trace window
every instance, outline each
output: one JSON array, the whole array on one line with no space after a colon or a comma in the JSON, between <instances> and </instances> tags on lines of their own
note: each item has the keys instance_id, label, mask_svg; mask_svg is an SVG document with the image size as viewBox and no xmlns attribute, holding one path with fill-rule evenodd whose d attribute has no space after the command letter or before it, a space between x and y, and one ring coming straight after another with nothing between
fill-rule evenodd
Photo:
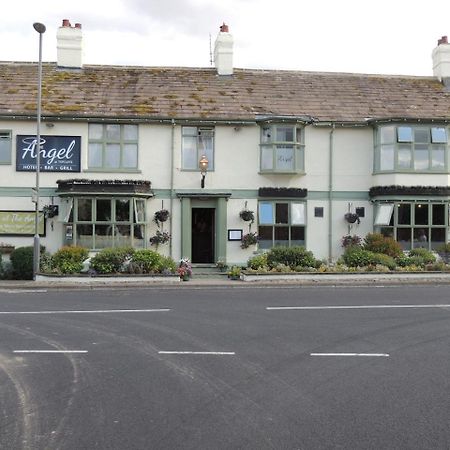
<instances>
[{"instance_id":1,"label":"window","mask_svg":"<svg viewBox=\"0 0 450 450\"><path fill-rule=\"evenodd\" d=\"M145 200L136 198L102 198L79 197L69 199L65 216L66 227L74 232L70 237L70 241L65 243L77 245L91 249L100 249L108 247L117 247L132 246L136 248L143 248L145 240Z\"/></svg>"},{"instance_id":2,"label":"window","mask_svg":"<svg viewBox=\"0 0 450 450\"><path fill-rule=\"evenodd\" d=\"M380 126L377 135L377 142L375 152L375 171L406 172L448 172L448 132L447 128L438 126L418 126L406 125L398 126L391 125L387 126Z\"/></svg>"},{"instance_id":3,"label":"window","mask_svg":"<svg viewBox=\"0 0 450 450\"><path fill-rule=\"evenodd\" d=\"M0 164L11 164L11 131L0 130Z\"/></svg>"},{"instance_id":4,"label":"window","mask_svg":"<svg viewBox=\"0 0 450 450\"><path fill-rule=\"evenodd\" d=\"M295 173L304 171L304 155L303 128L293 125L264 125L261 129L260 162L260 172L285 173Z\"/></svg>"},{"instance_id":5,"label":"window","mask_svg":"<svg viewBox=\"0 0 450 450\"><path fill-rule=\"evenodd\" d=\"M138 166L138 125L102 124L89 124L89 152L88 165L89 169L106 171L131 170L136 170Z\"/></svg>"},{"instance_id":6,"label":"window","mask_svg":"<svg viewBox=\"0 0 450 450\"><path fill-rule=\"evenodd\" d=\"M314 209L314 213L315 217L324 217L324 208L322 207L315 207Z\"/></svg>"},{"instance_id":7,"label":"window","mask_svg":"<svg viewBox=\"0 0 450 450\"><path fill-rule=\"evenodd\" d=\"M410 250L417 247L423 247L431 250L435 249L446 242L446 237L449 224L448 220L449 212L449 202L438 202L428 201L416 202L400 201L395 203L378 203L375 221L375 230L382 233L384 235L392 237L398 241L404 250Z\"/></svg>"},{"instance_id":8,"label":"window","mask_svg":"<svg viewBox=\"0 0 450 450\"><path fill-rule=\"evenodd\" d=\"M214 170L214 129L205 127L182 127L182 169L187 170L198 170L200 160L204 155L208 160L208 170Z\"/></svg>"},{"instance_id":9,"label":"window","mask_svg":"<svg viewBox=\"0 0 450 450\"><path fill-rule=\"evenodd\" d=\"M275 246L284 246L305 245L305 226L306 222L305 215L305 203L285 202L268 202L264 201L259 203L259 225L258 232L260 248L265 249Z\"/></svg>"}]
</instances>

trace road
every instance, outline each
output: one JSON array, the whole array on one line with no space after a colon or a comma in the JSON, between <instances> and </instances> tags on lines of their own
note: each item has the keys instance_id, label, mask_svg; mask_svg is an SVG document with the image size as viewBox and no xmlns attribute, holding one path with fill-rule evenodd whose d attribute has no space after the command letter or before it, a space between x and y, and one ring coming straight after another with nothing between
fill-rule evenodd
<instances>
[{"instance_id":1,"label":"road","mask_svg":"<svg viewBox=\"0 0 450 450\"><path fill-rule=\"evenodd\" d=\"M73 290L49 290L0 292L0 449L9 449L305 449L450 449L450 300L447 287L434 286L394 287L187 287L183 287L79 291Z\"/></svg>"}]
</instances>

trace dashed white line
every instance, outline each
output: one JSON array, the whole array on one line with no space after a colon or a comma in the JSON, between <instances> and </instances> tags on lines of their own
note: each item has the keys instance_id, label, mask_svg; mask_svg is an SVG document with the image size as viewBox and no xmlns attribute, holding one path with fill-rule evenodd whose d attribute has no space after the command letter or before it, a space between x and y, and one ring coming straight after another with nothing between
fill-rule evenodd
<instances>
[{"instance_id":1,"label":"dashed white line","mask_svg":"<svg viewBox=\"0 0 450 450\"><path fill-rule=\"evenodd\" d=\"M109 313L133 313L156 312L168 312L172 309L128 309L106 310L70 310L30 311L0 311L0 315L9 315L20 314L22 315L33 314L37 315L42 314L86 314Z\"/></svg>"},{"instance_id":2,"label":"dashed white line","mask_svg":"<svg viewBox=\"0 0 450 450\"><path fill-rule=\"evenodd\" d=\"M157 352L160 354L173 355L217 355L221 356L228 355L235 355L235 352L215 352L209 351L211 352L205 351L161 351Z\"/></svg>"},{"instance_id":3,"label":"dashed white line","mask_svg":"<svg viewBox=\"0 0 450 450\"><path fill-rule=\"evenodd\" d=\"M311 353L310 356L354 356L373 357L389 357L390 355L386 353Z\"/></svg>"},{"instance_id":4,"label":"dashed white line","mask_svg":"<svg viewBox=\"0 0 450 450\"><path fill-rule=\"evenodd\" d=\"M18 354L34 354L32 353L39 354L68 354L66 353L73 354L80 354L78 353L85 354L89 352L86 350L14 350L13 353Z\"/></svg>"},{"instance_id":5,"label":"dashed white line","mask_svg":"<svg viewBox=\"0 0 450 450\"><path fill-rule=\"evenodd\" d=\"M391 309L404 308L416 309L425 308L449 308L450 304L434 304L432 305L358 305L354 306L352 305L330 306L292 306L270 307L266 307L266 310L325 310L356 309L383 309L387 308Z\"/></svg>"}]
</instances>

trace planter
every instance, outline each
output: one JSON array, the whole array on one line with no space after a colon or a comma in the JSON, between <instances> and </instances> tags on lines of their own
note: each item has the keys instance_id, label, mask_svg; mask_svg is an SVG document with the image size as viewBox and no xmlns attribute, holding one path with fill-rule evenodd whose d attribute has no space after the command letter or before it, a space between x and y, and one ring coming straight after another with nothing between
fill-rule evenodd
<instances>
[{"instance_id":1,"label":"planter","mask_svg":"<svg viewBox=\"0 0 450 450\"><path fill-rule=\"evenodd\" d=\"M239 215L241 219L248 222L249 221L253 222L254 220L254 212L249 210L242 210Z\"/></svg>"},{"instance_id":2,"label":"planter","mask_svg":"<svg viewBox=\"0 0 450 450\"><path fill-rule=\"evenodd\" d=\"M352 224L356 222L359 224L360 222L359 216L355 213L346 213L344 216L345 220L349 223Z\"/></svg>"},{"instance_id":3,"label":"planter","mask_svg":"<svg viewBox=\"0 0 450 450\"><path fill-rule=\"evenodd\" d=\"M11 254L15 249L15 247L13 246L0 246L0 254Z\"/></svg>"}]
</instances>

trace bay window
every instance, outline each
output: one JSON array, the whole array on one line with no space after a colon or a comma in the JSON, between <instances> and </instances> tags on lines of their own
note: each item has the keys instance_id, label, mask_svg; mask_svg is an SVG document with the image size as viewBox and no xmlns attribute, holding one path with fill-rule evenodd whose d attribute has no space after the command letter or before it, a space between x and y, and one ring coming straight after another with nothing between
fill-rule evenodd
<instances>
[{"instance_id":1,"label":"bay window","mask_svg":"<svg viewBox=\"0 0 450 450\"><path fill-rule=\"evenodd\" d=\"M262 125L261 130L260 159L260 171L272 173L296 173L304 171L304 148L303 129L295 125L286 125Z\"/></svg>"}]
</instances>

